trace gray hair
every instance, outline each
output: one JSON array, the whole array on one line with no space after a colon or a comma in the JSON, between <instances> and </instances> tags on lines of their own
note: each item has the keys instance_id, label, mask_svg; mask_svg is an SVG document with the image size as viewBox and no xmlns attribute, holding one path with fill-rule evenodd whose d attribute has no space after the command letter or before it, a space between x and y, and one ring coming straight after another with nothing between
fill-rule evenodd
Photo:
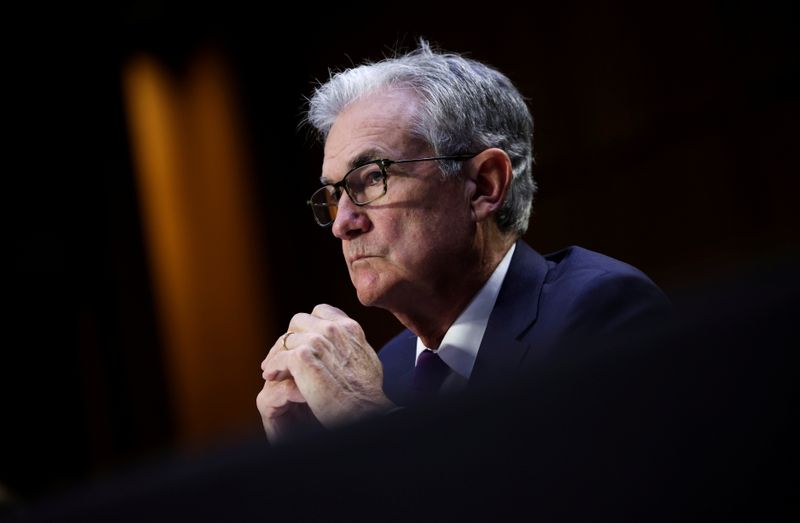
<instances>
[{"instance_id":1,"label":"gray hair","mask_svg":"<svg viewBox=\"0 0 800 523\"><path fill-rule=\"evenodd\" d=\"M431 145L437 156L473 153L492 147L503 149L511 160L513 179L502 206L495 216L499 229L522 236L527 229L536 185L532 175L533 155L533 119L522 96L505 75L482 63L455 54L434 52L426 41L420 39L419 48L407 54L337 72L325 83L319 86L308 101L307 119L324 141L339 113L352 103L370 94L386 89L409 88L421 100L411 125L411 135ZM442 171L447 176L457 176L461 168L461 162L441 162Z\"/></svg>"}]
</instances>

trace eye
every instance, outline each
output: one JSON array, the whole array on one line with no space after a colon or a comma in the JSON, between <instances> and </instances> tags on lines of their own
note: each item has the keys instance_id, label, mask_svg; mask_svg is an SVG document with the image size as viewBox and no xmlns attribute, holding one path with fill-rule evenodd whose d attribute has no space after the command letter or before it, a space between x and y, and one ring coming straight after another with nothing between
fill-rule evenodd
<instances>
[{"instance_id":1,"label":"eye","mask_svg":"<svg viewBox=\"0 0 800 523\"><path fill-rule=\"evenodd\" d=\"M383 173L379 170L368 171L364 178L364 182L365 186L373 186L382 183L384 177Z\"/></svg>"}]
</instances>

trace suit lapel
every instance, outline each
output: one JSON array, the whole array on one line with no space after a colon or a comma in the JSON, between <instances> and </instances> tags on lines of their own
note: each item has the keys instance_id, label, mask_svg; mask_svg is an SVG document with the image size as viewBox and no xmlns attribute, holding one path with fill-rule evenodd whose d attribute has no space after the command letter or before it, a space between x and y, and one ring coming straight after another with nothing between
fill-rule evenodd
<instances>
[{"instance_id":1,"label":"suit lapel","mask_svg":"<svg viewBox=\"0 0 800 523\"><path fill-rule=\"evenodd\" d=\"M469 388L482 387L508 383L518 368L529 347L527 343L519 341L535 321L538 315L538 304L548 266L544 258L522 241L518 241L494 308L489 319L469 382ZM417 336L406 330L380 352L384 366L384 389L388 397L400 405L408 405L414 401L413 379Z\"/></svg>"},{"instance_id":2,"label":"suit lapel","mask_svg":"<svg viewBox=\"0 0 800 523\"><path fill-rule=\"evenodd\" d=\"M413 378L414 374L417 337L410 330L406 330L390 343L391 347L384 348L380 354L384 368L384 391L391 400L399 405L409 405L413 400ZM391 357L385 356L390 353Z\"/></svg>"},{"instance_id":3,"label":"suit lapel","mask_svg":"<svg viewBox=\"0 0 800 523\"><path fill-rule=\"evenodd\" d=\"M520 341L521 336L531 327L538 315L538 304L544 281L548 268L546 260L523 241L518 241L510 264L483 337L470 380L470 388L508 383L508 379L515 374L529 347L527 343Z\"/></svg>"}]
</instances>

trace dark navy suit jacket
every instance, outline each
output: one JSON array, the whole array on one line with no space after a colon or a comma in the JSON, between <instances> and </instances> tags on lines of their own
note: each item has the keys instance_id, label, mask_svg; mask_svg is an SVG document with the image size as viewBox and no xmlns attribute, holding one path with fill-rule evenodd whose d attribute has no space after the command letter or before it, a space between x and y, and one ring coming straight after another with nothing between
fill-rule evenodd
<instances>
[{"instance_id":1,"label":"dark navy suit jacket","mask_svg":"<svg viewBox=\"0 0 800 523\"><path fill-rule=\"evenodd\" d=\"M555 353L564 358L566 351L614 340L639 331L668 316L671 307L666 297L647 276L634 267L604 255L574 246L543 257L522 241L518 241L507 273L488 323L469 382L469 388L512 385L526 370L549 364ZM391 400L400 405L407 405L414 402L412 383L416 352L416 335L406 329L384 346L378 353L384 368L384 391Z\"/></svg>"}]
</instances>

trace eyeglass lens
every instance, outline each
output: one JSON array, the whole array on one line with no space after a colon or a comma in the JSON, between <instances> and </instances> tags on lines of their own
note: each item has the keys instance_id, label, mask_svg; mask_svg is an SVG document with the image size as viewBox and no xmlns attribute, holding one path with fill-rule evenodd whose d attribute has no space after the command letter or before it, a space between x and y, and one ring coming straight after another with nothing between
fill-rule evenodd
<instances>
[{"instance_id":1,"label":"eyeglass lens","mask_svg":"<svg viewBox=\"0 0 800 523\"><path fill-rule=\"evenodd\" d=\"M386 189L383 172L378 164L370 163L351 171L344 179L344 186L349 196L354 203L361 205L366 204L382 196ZM319 189L313 194L310 202L315 218L320 225L325 225L335 220L338 208L338 202L341 192L332 185L328 185Z\"/></svg>"}]
</instances>

